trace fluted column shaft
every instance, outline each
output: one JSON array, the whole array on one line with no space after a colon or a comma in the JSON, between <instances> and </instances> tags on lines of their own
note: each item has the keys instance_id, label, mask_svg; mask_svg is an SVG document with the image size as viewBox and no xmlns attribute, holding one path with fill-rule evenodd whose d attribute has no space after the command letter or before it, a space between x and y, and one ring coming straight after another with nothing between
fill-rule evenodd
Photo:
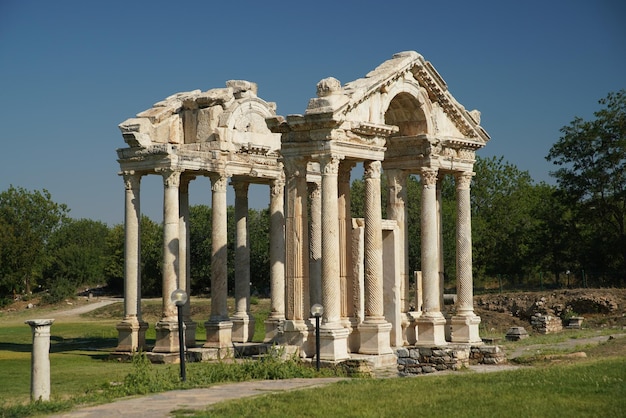
<instances>
[{"instance_id":1,"label":"fluted column shaft","mask_svg":"<svg viewBox=\"0 0 626 418\"><path fill-rule=\"evenodd\" d=\"M402 287L401 291L402 299L402 312L408 312L410 308L409 283L409 243L408 234L406 230L406 218L407 210L406 206L407 198L407 184L408 172L397 169L385 169L387 176L389 195L388 193L387 214L388 218L396 221L398 228L398 232L400 236L400 240L403 244L403 250L400 255L401 269L401 281Z\"/></svg>"},{"instance_id":2,"label":"fluted column shaft","mask_svg":"<svg viewBox=\"0 0 626 418\"><path fill-rule=\"evenodd\" d=\"M270 318L275 319L285 319L285 230L284 207L284 180L273 180L270 186L270 271L271 305Z\"/></svg>"},{"instance_id":3,"label":"fluted column shaft","mask_svg":"<svg viewBox=\"0 0 626 418\"><path fill-rule=\"evenodd\" d=\"M384 315L383 296L383 267L382 220L380 186L381 165L380 161L370 161L364 163L365 195L365 206L364 210L365 230L364 241L365 259L364 292L365 314L365 322L369 319L383 319Z\"/></svg>"},{"instance_id":4,"label":"fluted column shaft","mask_svg":"<svg viewBox=\"0 0 626 418\"><path fill-rule=\"evenodd\" d=\"M422 187L421 210L421 256L423 283L423 315L429 317L443 317L440 310L439 279L439 235L436 188L437 178L437 169L424 168L421 172Z\"/></svg>"},{"instance_id":5,"label":"fluted column shaft","mask_svg":"<svg viewBox=\"0 0 626 418\"><path fill-rule=\"evenodd\" d=\"M306 168L307 162L303 159L285 160L286 176L286 186L287 190L285 228L286 242L285 274L286 288L286 320L302 320L309 315L308 310L305 314L304 288L308 286L308 277L309 273L308 262L309 244L308 246L307 209L308 193L306 179Z\"/></svg>"},{"instance_id":6,"label":"fluted column shaft","mask_svg":"<svg viewBox=\"0 0 626 418\"><path fill-rule=\"evenodd\" d=\"M171 300L170 296L174 290L178 287L179 261L179 246L180 242L179 233L179 201L180 171L167 169L162 171L164 186L163 225L163 234L164 238L163 247L163 275L162 292L163 304L162 321L175 322L177 317L177 308Z\"/></svg>"},{"instance_id":7,"label":"fluted column shaft","mask_svg":"<svg viewBox=\"0 0 626 418\"><path fill-rule=\"evenodd\" d=\"M355 307L354 288L352 281L352 219L351 215L350 182L351 171L356 163L343 161L340 164L338 178L338 208L340 255L340 272L341 294L341 318L353 317L356 311Z\"/></svg>"},{"instance_id":8,"label":"fluted column shaft","mask_svg":"<svg viewBox=\"0 0 626 418\"><path fill-rule=\"evenodd\" d=\"M250 288L250 253L248 231L248 192L249 184L241 182L234 183L235 195L235 212L236 232L235 255L235 316L247 316L249 310Z\"/></svg>"},{"instance_id":9,"label":"fluted column shaft","mask_svg":"<svg viewBox=\"0 0 626 418\"><path fill-rule=\"evenodd\" d=\"M325 324L336 324L340 319L340 297L339 264L340 260L339 253L338 191L338 173L340 158L334 155L325 155L320 158L320 165L322 176L322 303L324 307L323 319Z\"/></svg>"},{"instance_id":10,"label":"fluted column shaft","mask_svg":"<svg viewBox=\"0 0 626 418\"><path fill-rule=\"evenodd\" d=\"M471 218L470 186L473 173L469 172L465 172L456 175L457 205L457 246L456 250L457 292L458 299L457 304L457 316L473 316L473 289L472 266L472 241Z\"/></svg>"},{"instance_id":11,"label":"fluted column shaft","mask_svg":"<svg viewBox=\"0 0 626 418\"><path fill-rule=\"evenodd\" d=\"M226 321L229 319L228 315L227 298L227 177L224 175L211 175L212 189L212 247L211 270L211 321Z\"/></svg>"}]
</instances>

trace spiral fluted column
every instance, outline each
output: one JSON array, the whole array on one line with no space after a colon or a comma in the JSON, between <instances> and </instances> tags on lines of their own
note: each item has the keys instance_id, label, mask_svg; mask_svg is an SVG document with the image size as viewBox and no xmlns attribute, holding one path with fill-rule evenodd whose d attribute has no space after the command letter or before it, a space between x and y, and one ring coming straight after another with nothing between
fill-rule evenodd
<instances>
[{"instance_id":1,"label":"spiral fluted column","mask_svg":"<svg viewBox=\"0 0 626 418\"><path fill-rule=\"evenodd\" d=\"M270 313L265 323L265 342L271 342L276 338L279 328L285 317L285 228L284 205L284 193L285 183L283 178L272 180L270 187L270 295Z\"/></svg>"}]
</instances>

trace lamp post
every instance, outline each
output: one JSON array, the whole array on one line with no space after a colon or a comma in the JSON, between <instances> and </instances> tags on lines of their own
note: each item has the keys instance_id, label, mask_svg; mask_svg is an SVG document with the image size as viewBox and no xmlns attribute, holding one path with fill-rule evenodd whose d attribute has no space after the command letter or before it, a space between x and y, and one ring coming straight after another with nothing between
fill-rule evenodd
<instances>
[{"instance_id":1,"label":"lamp post","mask_svg":"<svg viewBox=\"0 0 626 418\"><path fill-rule=\"evenodd\" d=\"M178 316L178 328L179 342L180 364L180 373L181 381L186 382L185 357L184 329L183 316L183 307L186 303L188 299L188 295L184 290L180 289L176 289L171 295L171 301L177 306Z\"/></svg>"},{"instance_id":2,"label":"lamp post","mask_svg":"<svg viewBox=\"0 0 626 418\"><path fill-rule=\"evenodd\" d=\"M323 314L324 309L321 304L314 304L311 308L311 314L315 317L316 321L316 368L318 372L320 369L320 318Z\"/></svg>"}]
</instances>

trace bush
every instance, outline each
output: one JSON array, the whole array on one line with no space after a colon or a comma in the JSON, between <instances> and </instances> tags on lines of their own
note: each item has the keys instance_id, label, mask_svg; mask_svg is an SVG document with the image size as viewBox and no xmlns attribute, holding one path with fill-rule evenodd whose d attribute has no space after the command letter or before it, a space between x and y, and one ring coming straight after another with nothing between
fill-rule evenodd
<instances>
[{"instance_id":1,"label":"bush","mask_svg":"<svg viewBox=\"0 0 626 418\"><path fill-rule=\"evenodd\" d=\"M60 302L68 298L74 297L76 290L76 285L72 283L69 279L63 278L58 278L52 283L50 288L46 294L41 299L43 303L48 304L52 304Z\"/></svg>"}]
</instances>

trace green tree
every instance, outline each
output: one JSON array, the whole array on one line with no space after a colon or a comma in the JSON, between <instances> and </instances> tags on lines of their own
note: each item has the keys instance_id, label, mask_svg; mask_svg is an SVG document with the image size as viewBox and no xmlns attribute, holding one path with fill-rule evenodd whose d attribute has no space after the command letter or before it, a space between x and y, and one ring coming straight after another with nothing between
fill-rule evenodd
<instances>
[{"instance_id":1,"label":"green tree","mask_svg":"<svg viewBox=\"0 0 626 418\"><path fill-rule=\"evenodd\" d=\"M163 234L161 225L156 223L146 216L142 216L140 225L141 247L141 286L142 296L160 296L162 292L162 268ZM106 243L108 257L105 272L107 283L110 287L119 291L123 291L124 283L124 225L120 224L112 228L107 238Z\"/></svg>"},{"instance_id":2,"label":"green tree","mask_svg":"<svg viewBox=\"0 0 626 418\"><path fill-rule=\"evenodd\" d=\"M30 292L36 286L49 259L46 250L46 246L51 236L61 225L66 218L69 211L66 205L57 203L53 201L49 192L44 189L40 191L28 191L23 188L10 186L8 190L0 193L0 258L0 290L3 294Z\"/></svg>"},{"instance_id":3,"label":"green tree","mask_svg":"<svg viewBox=\"0 0 626 418\"><path fill-rule=\"evenodd\" d=\"M104 278L104 270L106 263L106 242L109 231L108 226L102 222L85 219L69 220L53 233L47 246L51 259L44 273L46 287L51 288L59 278L65 278L75 287L83 285L100 283Z\"/></svg>"},{"instance_id":4,"label":"green tree","mask_svg":"<svg viewBox=\"0 0 626 418\"><path fill-rule=\"evenodd\" d=\"M594 113L595 119L586 121L577 116L569 125L561 128L562 137L551 147L546 159L560 168L551 173L573 209L573 216L584 247L578 255L583 265L589 270L602 270L612 284L623 281L626 273L626 90L610 93L606 98L599 101L603 108Z\"/></svg>"}]
</instances>

